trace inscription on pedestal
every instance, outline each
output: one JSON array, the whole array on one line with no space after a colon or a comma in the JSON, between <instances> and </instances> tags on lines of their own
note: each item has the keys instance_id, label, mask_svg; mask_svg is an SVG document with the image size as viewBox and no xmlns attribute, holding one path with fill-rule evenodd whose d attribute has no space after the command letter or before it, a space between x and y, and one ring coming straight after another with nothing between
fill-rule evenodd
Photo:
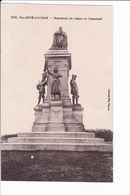
<instances>
[{"instance_id":1,"label":"inscription on pedestal","mask_svg":"<svg viewBox=\"0 0 130 195\"><path fill-rule=\"evenodd\" d=\"M51 111L51 121L55 121L60 122L58 121L62 122L63 120L63 112L61 108L60 108L54 107L56 108L52 108Z\"/></svg>"},{"instance_id":2,"label":"inscription on pedestal","mask_svg":"<svg viewBox=\"0 0 130 195\"><path fill-rule=\"evenodd\" d=\"M54 121L55 122L63 122L63 113L62 102L60 101L53 101L55 102L51 102L51 111L50 122Z\"/></svg>"},{"instance_id":3,"label":"inscription on pedestal","mask_svg":"<svg viewBox=\"0 0 130 195\"><path fill-rule=\"evenodd\" d=\"M50 104L51 106L51 110L50 119L48 125L48 130L51 131L65 131L65 129L63 121L63 106L61 101L54 101L53 103L53 100Z\"/></svg>"}]
</instances>

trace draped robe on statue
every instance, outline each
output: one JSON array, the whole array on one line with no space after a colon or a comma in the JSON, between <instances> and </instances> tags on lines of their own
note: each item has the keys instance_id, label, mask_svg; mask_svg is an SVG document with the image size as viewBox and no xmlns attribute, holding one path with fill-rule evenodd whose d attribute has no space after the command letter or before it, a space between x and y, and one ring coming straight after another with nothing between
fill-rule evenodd
<instances>
[{"instance_id":1,"label":"draped robe on statue","mask_svg":"<svg viewBox=\"0 0 130 195\"><path fill-rule=\"evenodd\" d=\"M53 41L51 49L60 49L58 50L62 49L60 50L66 50L68 45L67 40L67 36L65 32L61 31L58 31L54 33L53 37Z\"/></svg>"}]
</instances>

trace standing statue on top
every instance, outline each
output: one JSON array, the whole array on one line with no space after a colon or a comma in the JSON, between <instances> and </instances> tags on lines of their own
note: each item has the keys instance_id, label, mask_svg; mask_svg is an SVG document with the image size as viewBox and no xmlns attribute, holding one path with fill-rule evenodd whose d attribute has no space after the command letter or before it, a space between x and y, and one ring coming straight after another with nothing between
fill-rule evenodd
<instances>
[{"instance_id":1,"label":"standing statue on top","mask_svg":"<svg viewBox=\"0 0 130 195\"><path fill-rule=\"evenodd\" d=\"M41 101L41 97L43 99L43 103L44 103L45 95L45 87L47 84L47 74L45 73L42 74L42 79L37 85L37 90L39 91L38 104L39 105Z\"/></svg>"},{"instance_id":2,"label":"standing statue on top","mask_svg":"<svg viewBox=\"0 0 130 195\"><path fill-rule=\"evenodd\" d=\"M76 104L78 104L78 100L79 96L77 83L76 82L76 78L77 76L76 75L72 75L72 78L70 82L71 89L72 99L73 104L75 104L75 100L76 100Z\"/></svg>"},{"instance_id":3,"label":"standing statue on top","mask_svg":"<svg viewBox=\"0 0 130 195\"><path fill-rule=\"evenodd\" d=\"M60 91L61 84L59 78L63 76L58 72L58 68L54 68L54 70L52 74L48 69L48 74L50 74L53 78L52 84L51 87L51 94L53 95L54 99L52 100L56 100L56 95L59 95L59 101L61 98L61 89Z\"/></svg>"},{"instance_id":4,"label":"standing statue on top","mask_svg":"<svg viewBox=\"0 0 130 195\"><path fill-rule=\"evenodd\" d=\"M68 45L67 41L67 37L66 33L62 30L62 27L59 27L59 30L54 33L53 38L53 42L51 47L50 50L66 50Z\"/></svg>"}]
</instances>

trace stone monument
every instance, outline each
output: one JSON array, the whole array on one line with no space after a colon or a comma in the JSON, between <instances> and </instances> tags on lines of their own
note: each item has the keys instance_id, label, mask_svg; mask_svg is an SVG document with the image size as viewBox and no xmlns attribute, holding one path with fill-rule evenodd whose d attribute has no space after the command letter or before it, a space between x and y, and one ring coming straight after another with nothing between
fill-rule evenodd
<instances>
[{"instance_id":1,"label":"stone monument","mask_svg":"<svg viewBox=\"0 0 130 195\"><path fill-rule=\"evenodd\" d=\"M76 81L76 75L72 75L72 78L70 82L72 98L72 102L69 93L69 73L71 70L71 53L69 53L67 49L68 45L67 37L66 33L62 29L60 26L59 31L54 32L53 38L53 42L51 48L44 54L45 60L42 76L42 80L36 86L39 92L38 103L34 109L35 113L35 117L34 122L32 128L32 132L26 133L18 133L18 137L14 138L9 138L7 142L2 144L2 150L55 150L78 151L112 151L112 145L104 143L104 139L100 138L95 138L95 134L86 132L83 123L83 108L78 102L79 97L78 88ZM46 98L45 95L45 90L46 92ZM43 100L41 103L41 98Z\"/></svg>"},{"instance_id":2,"label":"stone monument","mask_svg":"<svg viewBox=\"0 0 130 195\"><path fill-rule=\"evenodd\" d=\"M69 85L68 81L69 77L69 72L71 69L71 53L68 52L67 47L68 45L67 40L67 36L65 32L64 33L61 26L58 31L54 33L52 46L49 50L44 56L45 56L45 60L44 71L46 75L47 73L47 95L45 99L45 103L42 104L34 108L35 112L35 120L32 129L33 132L44 131L68 131L81 132L85 131L83 123L83 109L80 104L78 104L76 93L75 95L73 94L74 97L76 97L76 104L72 103L71 104L71 100L69 96L69 89L68 85ZM58 91L54 93L57 89ZM72 80L72 81L74 86L74 83Z\"/></svg>"}]
</instances>

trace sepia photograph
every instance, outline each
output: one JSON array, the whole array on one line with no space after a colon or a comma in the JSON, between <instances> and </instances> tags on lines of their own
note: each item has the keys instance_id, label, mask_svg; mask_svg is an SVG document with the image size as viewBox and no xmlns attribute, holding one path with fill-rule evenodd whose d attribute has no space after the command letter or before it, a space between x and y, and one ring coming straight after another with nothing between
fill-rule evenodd
<instances>
[{"instance_id":1,"label":"sepia photograph","mask_svg":"<svg viewBox=\"0 0 130 195\"><path fill-rule=\"evenodd\" d=\"M51 4L7 3L1 5L1 109L1 181L28 181L65 182L113 182L113 5L71 5Z\"/></svg>"}]
</instances>

